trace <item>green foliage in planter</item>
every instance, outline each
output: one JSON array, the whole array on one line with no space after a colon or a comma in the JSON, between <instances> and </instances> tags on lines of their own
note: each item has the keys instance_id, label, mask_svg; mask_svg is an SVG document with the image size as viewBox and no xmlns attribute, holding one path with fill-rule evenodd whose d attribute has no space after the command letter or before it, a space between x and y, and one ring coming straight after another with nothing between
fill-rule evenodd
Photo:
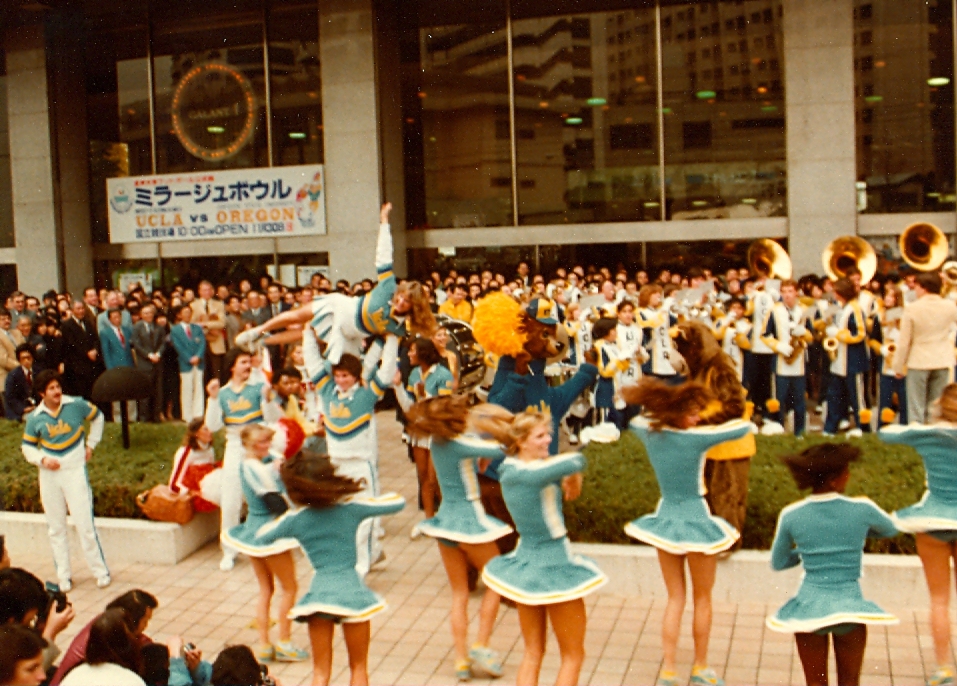
<instances>
[{"instance_id":1,"label":"green foliage in planter","mask_svg":"<svg viewBox=\"0 0 957 686\"><path fill-rule=\"evenodd\" d=\"M591 444L585 450L588 461L581 498L565 505L567 527L573 540L600 543L633 543L623 532L624 524L637 517L654 511L659 498L658 486L644 447L631 432L625 432L616 444ZM770 549L778 515L782 508L802 497L787 469L778 457L827 440L814 435L801 440L787 436L757 437L758 451L751 463L747 519L743 534L743 547L754 549ZM924 491L924 473L920 458L912 448L885 444L873 435L850 441L862 448L862 458L851 466L851 478L847 491L847 495L867 495L888 512L916 503ZM913 537L902 535L890 540L870 540L866 548L870 552L914 553Z\"/></svg>"}]
</instances>

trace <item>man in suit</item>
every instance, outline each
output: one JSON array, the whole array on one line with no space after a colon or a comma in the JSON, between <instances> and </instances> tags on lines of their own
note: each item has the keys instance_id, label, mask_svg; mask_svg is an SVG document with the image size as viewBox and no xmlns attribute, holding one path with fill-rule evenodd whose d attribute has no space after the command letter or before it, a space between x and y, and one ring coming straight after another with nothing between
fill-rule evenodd
<instances>
[{"instance_id":1,"label":"man in suit","mask_svg":"<svg viewBox=\"0 0 957 686\"><path fill-rule=\"evenodd\" d=\"M191 306L193 313L192 320L202 328L206 337L206 382L212 378L221 379L222 365L226 350L225 333L226 316L224 302L213 298L214 290L210 281L201 281L198 287L198 298L192 301Z\"/></svg>"},{"instance_id":2,"label":"man in suit","mask_svg":"<svg viewBox=\"0 0 957 686\"><path fill-rule=\"evenodd\" d=\"M267 293L267 302L266 309L269 318L275 317L284 312L291 309L289 305L283 301L280 285L276 283L272 283L268 286ZM285 346L281 345L271 345L266 348L270 355L272 367L277 372L285 366L283 357Z\"/></svg>"},{"instance_id":3,"label":"man in suit","mask_svg":"<svg viewBox=\"0 0 957 686\"><path fill-rule=\"evenodd\" d=\"M34 359L32 350L29 345L24 344L15 349L19 365L9 372L5 381L4 394L6 402L6 418L15 421L23 421L26 414L33 411L37 405L33 390L33 371Z\"/></svg>"},{"instance_id":4,"label":"man in suit","mask_svg":"<svg viewBox=\"0 0 957 686\"><path fill-rule=\"evenodd\" d=\"M131 332L133 324L130 312L123 307L125 302L122 295L119 291L113 290L108 292L106 299L106 309L101 311L97 317L97 333L102 337L102 331L110 326L109 315L112 310L117 309L121 314L121 322L122 326L128 328Z\"/></svg>"},{"instance_id":5,"label":"man in suit","mask_svg":"<svg viewBox=\"0 0 957 686\"><path fill-rule=\"evenodd\" d=\"M97 318L101 311L97 289L90 287L85 289L83 294L85 309L85 313L83 318L89 326L95 329Z\"/></svg>"},{"instance_id":6,"label":"man in suit","mask_svg":"<svg viewBox=\"0 0 957 686\"><path fill-rule=\"evenodd\" d=\"M261 295L258 292L250 290L247 295L248 310L243 315L243 320L252 327L259 326L265 323L270 319L269 310L263 306Z\"/></svg>"},{"instance_id":7,"label":"man in suit","mask_svg":"<svg viewBox=\"0 0 957 686\"><path fill-rule=\"evenodd\" d=\"M122 367L133 368L133 360L131 343L132 335L132 326L124 323L124 313L129 316L128 312L118 306L107 311L107 324L99 331L101 348L103 362L107 370ZM112 417L114 421L120 414L122 401L114 401L112 405ZM136 406L134 405L129 415L131 420L136 421Z\"/></svg>"},{"instance_id":8,"label":"man in suit","mask_svg":"<svg viewBox=\"0 0 957 686\"><path fill-rule=\"evenodd\" d=\"M170 339L176 351L180 370L181 390L181 412L183 421L188 422L194 418L203 416L205 412L203 374L205 363L206 338L201 327L191 323L192 311L190 305L182 305L172 311L177 323L171 326Z\"/></svg>"},{"instance_id":9,"label":"man in suit","mask_svg":"<svg viewBox=\"0 0 957 686\"><path fill-rule=\"evenodd\" d=\"M5 380L9 372L16 368L17 364L16 352L16 346L13 341L11 333L11 316L8 310L0 308L0 384L5 384Z\"/></svg>"},{"instance_id":10,"label":"man in suit","mask_svg":"<svg viewBox=\"0 0 957 686\"><path fill-rule=\"evenodd\" d=\"M72 316L65 320L62 325L64 360L67 376L66 381L68 394L90 399L94 382L102 369L99 348L99 338L94 325L90 325L86 318L88 311L86 304L76 300L71 307ZM2 318L0 318L0 327L2 327ZM0 337L0 345L4 341Z\"/></svg>"},{"instance_id":11,"label":"man in suit","mask_svg":"<svg viewBox=\"0 0 957 686\"><path fill-rule=\"evenodd\" d=\"M138 402L138 415L141 422L158 422L163 405L163 394L162 381L163 373L162 356L166 347L166 331L154 323L156 308L151 304L146 304L140 311L141 320L134 325L132 337L132 346L135 353L135 368L149 376L154 393L150 396Z\"/></svg>"},{"instance_id":12,"label":"man in suit","mask_svg":"<svg viewBox=\"0 0 957 686\"><path fill-rule=\"evenodd\" d=\"M907 415L910 422L926 423L930 421L929 410L942 393L949 380L950 370L954 365L954 338L951 327L957 322L957 305L939 295L942 287L942 280L938 272L921 272L914 279L914 289L918 299L904 308L896 352L893 357L893 369L899 379L906 377Z\"/></svg>"}]
</instances>

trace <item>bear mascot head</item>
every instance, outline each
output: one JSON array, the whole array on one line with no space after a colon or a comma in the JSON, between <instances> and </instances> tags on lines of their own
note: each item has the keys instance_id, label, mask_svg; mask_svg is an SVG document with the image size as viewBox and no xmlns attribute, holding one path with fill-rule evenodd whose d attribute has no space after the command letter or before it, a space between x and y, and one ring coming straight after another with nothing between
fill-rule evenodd
<instances>
[{"instance_id":1,"label":"bear mascot head","mask_svg":"<svg viewBox=\"0 0 957 686\"><path fill-rule=\"evenodd\" d=\"M745 416L746 406L746 393L738 378L731 358L722 350L710 328L697 321L686 321L677 325L673 342L679 359L673 361L675 368L689 380L700 383L706 387L716 399L701 414L702 424L720 424L733 419Z\"/></svg>"},{"instance_id":2,"label":"bear mascot head","mask_svg":"<svg viewBox=\"0 0 957 686\"><path fill-rule=\"evenodd\" d=\"M493 293L482 299L476 308L472 326L474 338L484 350L498 356L513 356L516 361L516 373L527 374L529 360L557 360L563 356L567 349L567 336L563 327L559 327L554 302L542 297L534 298L524 307L510 296L502 293Z\"/></svg>"}]
</instances>

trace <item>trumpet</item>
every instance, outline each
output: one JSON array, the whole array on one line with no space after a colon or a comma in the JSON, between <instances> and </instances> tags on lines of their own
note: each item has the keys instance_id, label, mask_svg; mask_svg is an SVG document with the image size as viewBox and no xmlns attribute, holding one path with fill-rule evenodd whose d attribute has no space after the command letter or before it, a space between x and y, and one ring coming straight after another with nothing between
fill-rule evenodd
<instances>
[{"instance_id":1,"label":"trumpet","mask_svg":"<svg viewBox=\"0 0 957 686\"><path fill-rule=\"evenodd\" d=\"M837 359L838 341L836 337L829 336L824 338L822 344L824 349L827 353L829 358L832 362Z\"/></svg>"}]
</instances>

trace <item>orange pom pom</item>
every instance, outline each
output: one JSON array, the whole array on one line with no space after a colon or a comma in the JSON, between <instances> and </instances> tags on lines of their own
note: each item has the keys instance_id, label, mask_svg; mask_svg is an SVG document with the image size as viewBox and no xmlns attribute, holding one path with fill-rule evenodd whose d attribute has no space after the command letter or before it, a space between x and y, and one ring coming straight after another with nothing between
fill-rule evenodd
<instances>
[{"instance_id":1,"label":"orange pom pom","mask_svg":"<svg viewBox=\"0 0 957 686\"><path fill-rule=\"evenodd\" d=\"M777 413L780 409L781 405L779 400L771 398L767 401L766 406L768 411L772 413Z\"/></svg>"},{"instance_id":2,"label":"orange pom pom","mask_svg":"<svg viewBox=\"0 0 957 686\"><path fill-rule=\"evenodd\" d=\"M527 339L521 329L523 314L521 306L511 296L501 293L492 293L482 299L476 307L472 325L473 334L477 343L486 351L499 356L507 355L514 356L522 352Z\"/></svg>"},{"instance_id":3,"label":"orange pom pom","mask_svg":"<svg viewBox=\"0 0 957 686\"><path fill-rule=\"evenodd\" d=\"M880 419L882 424L887 424L894 423L897 415L893 409L889 407L886 407L881 410L880 415Z\"/></svg>"},{"instance_id":4,"label":"orange pom pom","mask_svg":"<svg viewBox=\"0 0 957 686\"><path fill-rule=\"evenodd\" d=\"M872 419L872 411L869 409L863 409L859 411L859 416L862 427L865 425L869 425Z\"/></svg>"}]
</instances>

